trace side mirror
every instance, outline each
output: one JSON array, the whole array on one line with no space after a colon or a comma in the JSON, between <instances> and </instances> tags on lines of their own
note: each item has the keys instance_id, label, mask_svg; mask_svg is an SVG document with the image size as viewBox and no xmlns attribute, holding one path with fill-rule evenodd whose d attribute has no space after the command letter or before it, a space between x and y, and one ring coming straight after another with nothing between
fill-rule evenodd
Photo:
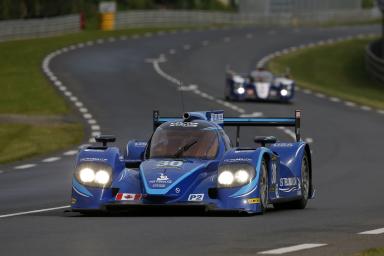
<instances>
[{"instance_id":1,"label":"side mirror","mask_svg":"<svg viewBox=\"0 0 384 256\"><path fill-rule=\"evenodd\" d=\"M254 138L254 142L260 144L261 144L264 148L266 144L272 144L277 142L277 138L273 136L257 136Z\"/></svg>"},{"instance_id":2,"label":"side mirror","mask_svg":"<svg viewBox=\"0 0 384 256\"><path fill-rule=\"evenodd\" d=\"M111 143L116 141L116 137L113 135L99 135L101 136L96 136L95 138L96 142L101 142L103 147L107 147L107 143Z\"/></svg>"}]
</instances>

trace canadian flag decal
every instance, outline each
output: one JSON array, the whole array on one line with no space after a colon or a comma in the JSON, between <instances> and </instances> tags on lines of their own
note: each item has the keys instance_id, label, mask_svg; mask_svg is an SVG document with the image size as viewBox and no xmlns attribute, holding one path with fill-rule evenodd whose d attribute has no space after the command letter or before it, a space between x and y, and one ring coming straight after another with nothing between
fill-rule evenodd
<instances>
[{"instance_id":1,"label":"canadian flag decal","mask_svg":"<svg viewBox=\"0 0 384 256\"><path fill-rule=\"evenodd\" d=\"M129 201L140 200L142 197L142 195L140 194L124 193L118 193L115 198L118 201Z\"/></svg>"}]
</instances>

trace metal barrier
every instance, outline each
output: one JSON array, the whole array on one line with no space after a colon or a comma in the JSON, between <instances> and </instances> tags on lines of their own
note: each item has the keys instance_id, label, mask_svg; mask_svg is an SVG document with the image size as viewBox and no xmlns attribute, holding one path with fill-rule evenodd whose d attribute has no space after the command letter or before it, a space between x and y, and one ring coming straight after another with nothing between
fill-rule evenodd
<instances>
[{"instance_id":1,"label":"metal barrier","mask_svg":"<svg viewBox=\"0 0 384 256\"><path fill-rule=\"evenodd\" d=\"M51 18L33 19L21 20L14 20L0 21L0 41L4 41L20 39L33 38L44 37L63 34L68 33L72 33L76 32L80 30L80 15L76 14L77 15L70 15L62 16Z\"/></svg>"},{"instance_id":2,"label":"metal barrier","mask_svg":"<svg viewBox=\"0 0 384 256\"><path fill-rule=\"evenodd\" d=\"M363 21L380 18L380 11L376 9L370 10L358 10L306 13L294 14L290 13L272 14L274 15L247 13L213 12L209 11L191 11L169 10L139 11L130 11L117 13L116 20L116 28L120 29L132 27L158 26L173 25L193 25L216 24L249 25L266 25L289 26L314 25L323 24L327 22L354 22Z\"/></svg>"},{"instance_id":3,"label":"metal barrier","mask_svg":"<svg viewBox=\"0 0 384 256\"><path fill-rule=\"evenodd\" d=\"M383 42L381 40L377 40L377 41L372 42L366 47L365 54L365 59L366 69L370 76L374 79L382 83L384 83L384 60L382 57L382 46Z\"/></svg>"}]
</instances>

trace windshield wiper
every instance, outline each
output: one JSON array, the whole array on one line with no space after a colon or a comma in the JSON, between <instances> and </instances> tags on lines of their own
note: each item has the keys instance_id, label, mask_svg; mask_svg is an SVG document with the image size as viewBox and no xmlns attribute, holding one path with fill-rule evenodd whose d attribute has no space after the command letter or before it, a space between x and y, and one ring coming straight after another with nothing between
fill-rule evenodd
<instances>
[{"instance_id":1,"label":"windshield wiper","mask_svg":"<svg viewBox=\"0 0 384 256\"><path fill-rule=\"evenodd\" d=\"M188 150L199 141L197 140L195 140L188 143L182 147L181 146L173 156L176 158L179 158L182 154Z\"/></svg>"}]
</instances>

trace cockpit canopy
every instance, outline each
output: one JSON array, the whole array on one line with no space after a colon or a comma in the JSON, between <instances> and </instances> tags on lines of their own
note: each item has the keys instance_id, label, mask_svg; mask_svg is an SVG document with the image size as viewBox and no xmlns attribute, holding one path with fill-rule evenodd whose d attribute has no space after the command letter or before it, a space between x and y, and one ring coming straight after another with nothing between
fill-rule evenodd
<instances>
[{"instance_id":1,"label":"cockpit canopy","mask_svg":"<svg viewBox=\"0 0 384 256\"><path fill-rule=\"evenodd\" d=\"M219 127L206 121L198 120L190 122L168 122L159 126L154 133L150 142L149 151L149 158L189 158L210 159L214 159L218 153L219 143L218 131Z\"/></svg>"}]
</instances>

